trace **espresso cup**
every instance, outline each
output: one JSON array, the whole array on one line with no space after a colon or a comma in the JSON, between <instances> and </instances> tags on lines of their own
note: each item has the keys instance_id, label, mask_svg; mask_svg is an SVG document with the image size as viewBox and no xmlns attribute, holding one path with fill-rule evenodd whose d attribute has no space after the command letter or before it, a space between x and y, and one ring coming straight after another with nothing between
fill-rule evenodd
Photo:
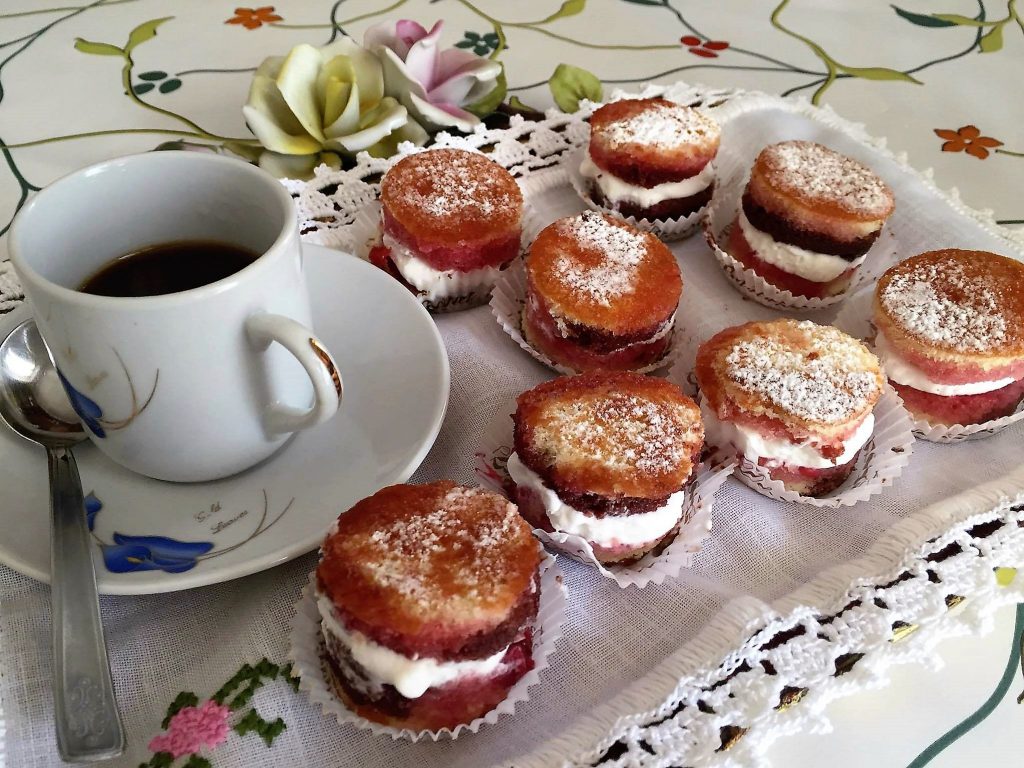
<instances>
[{"instance_id":1,"label":"espresso cup","mask_svg":"<svg viewBox=\"0 0 1024 768\"><path fill-rule=\"evenodd\" d=\"M147 153L102 162L62 178L37 194L19 213L9 233L10 256L32 312L75 409L93 443L114 462L143 475L169 481L205 481L234 474L272 455L293 433L325 421L337 412L342 396L342 380L330 353L311 331L311 312L293 200L279 182L252 165L211 154L172 151ZM152 246L181 241L218 241L260 254L252 263L223 279L190 290L153 296L119 297L93 295L76 289L115 258Z\"/></svg>"}]
</instances>

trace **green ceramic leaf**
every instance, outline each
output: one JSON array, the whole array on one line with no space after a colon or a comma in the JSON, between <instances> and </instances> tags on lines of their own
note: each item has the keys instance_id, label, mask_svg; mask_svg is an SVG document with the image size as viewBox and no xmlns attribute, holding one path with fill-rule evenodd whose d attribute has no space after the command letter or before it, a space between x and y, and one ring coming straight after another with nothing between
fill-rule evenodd
<instances>
[{"instance_id":1,"label":"green ceramic leaf","mask_svg":"<svg viewBox=\"0 0 1024 768\"><path fill-rule=\"evenodd\" d=\"M512 96L508 103L510 108L516 111L533 112L539 112L541 111L526 104L519 99L518 96Z\"/></svg>"},{"instance_id":2,"label":"green ceramic leaf","mask_svg":"<svg viewBox=\"0 0 1024 768\"><path fill-rule=\"evenodd\" d=\"M132 87L133 92L137 95L141 95L146 93L154 89L155 85L152 83L139 83Z\"/></svg>"},{"instance_id":3,"label":"green ceramic leaf","mask_svg":"<svg viewBox=\"0 0 1024 768\"><path fill-rule=\"evenodd\" d=\"M174 78L166 81L160 84L159 89L160 92L166 94L175 91L182 86L182 80Z\"/></svg>"},{"instance_id":4,"label":"green ceramic leaf","mask_svg":"<svg viewBox=\"0 0 1024 768\"><path fill-rule=\"evenodd\" d=\"M156 81L165 79L168 76L166 72L160 71L149 71L139 74L138 76L141 80L148 81Z\"/></svg>"},{"instance_id":5,"label":"green ceramic leaf","mask_svg":"<svg viewBox=\"0 0 1024 768\"><path fill-rule=\"evenodd\" d=\"M956 26L956 22L946 20L930 15L919 14L910 12L893 5L891 6L893 10L900 16L914 24L925 27L947 27Z\"/></svg>"},{"instance_id":6,"label":"green ceramic leaf","mask_svg":"<svg viewBox=\"0 0 1024 768\"><path fill-rule=\"evenodd\" d=\"M857 68L836 64L838 69L848 74L861 78L872 80L891 80L909 82L917 84L921 84L919 80L901 71L880 67Z\"/></svg>"},{"instance_id":7,"label":"green ceramic leaf","mask_svg":"<svg viewBox=\"0 0 1024 768\"><path fill-rule=\"evenodd\" d=\"M563 63L558 65L548 82L555 102L561 110L568 113L576 111L579 107L579 101L584 98L594 101L600 101L602 94L602 86L600 80L593 74L583 69ZM627 0L633 3L637 0Z\"/></svg>"},{"instance_id":8,"label":"green ceramic leaf","mask_svg":"<svg viewBox=\"0 0 1024 768\"><path fill-rule=\"evenodd\" d=\"M999 51L1003 46L1003 24L999 24L995 26L979 40L979 46L982 53L989 53Z\"/></svg>"},{"instance_id":9,"label":"green ceramic leaf","mask_svg":"<svg viewBox=\"0 0 1024 768\"><path fill-rule=\"evenodd\" d=\"M982 21L957 14L934 14L934 18L940 20L949 22L954 25L963 26L982 27L987 25L987 22Z\"/></svg>"},{"instance_id":10,"label":"green ceramic leaf","mask_svg":"<svg viewBox=\"0 0 1024 768\"><path fill-rule=\"evenodd\" d=\"M496 79L496 85L487 95L475 103L464 107L470 112L479 117L484 117L494 112L502 102L507 94L507 82L505 74L504 65L503 64L501 70Z\"/></svg>"},{"instance_id":11,"label":"green ceramic leaf","mask_svg":"<svg viewBox=\"0 0 1024 768\"><path fill-rule=\"evenodd\" d=\"M151 20L150 20L139 25L132 30L130 34L126 45L124 51L130 54L138 45L151 39L156 36L158 27L174 17L165 17Z\"/></svg>"},{"instance_id":12,"label":"green ceramic leaf","mask_svg":"<svg viewBox=\"0 0 1024 768\"><path fill-rule=\"evenodd\" d=\"M586 0L565 0L558 11L542 20L541 24L553 21L560 18L576 15L582 12L585 8Z\"/></svg>"},{"instance_id":13,"label":"green ceramic leaf","mask_svg":"<svg viewBox=\"0 0 1024 768\"><path fill-rule=\"evenodd\" d=\"M80 38L76 38L74 45L75 49L81 52L94 55L115 56L124 56L124 51L118 47L108 43L90 41Z\"/></svg>"}]
</instances>

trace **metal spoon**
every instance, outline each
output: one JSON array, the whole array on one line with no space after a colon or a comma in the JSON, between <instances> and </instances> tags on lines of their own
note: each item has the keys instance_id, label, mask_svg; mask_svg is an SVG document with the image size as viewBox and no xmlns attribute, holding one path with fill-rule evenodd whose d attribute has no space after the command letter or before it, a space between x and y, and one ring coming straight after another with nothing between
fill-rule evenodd
<instances>
[{"instance_id":1,"label":"metal spoon","mask_svg":"<svg viewBox=\"0 0 1024 768\"><path fill-rule=\"evenodd\" d=\"M70 448L87 437L79 423L58 418L70 408L54 396L61 397L56 372L34 322L29 320L16 327L0 345L0 416L16 433L47 448L50 483L51 535L51 601L52 607L55 719L58 750L65 761L96 761L117 756L125 750L125 737L113 689L100 616L90 537L79 471Z\"/></svg>"}]
</instances>

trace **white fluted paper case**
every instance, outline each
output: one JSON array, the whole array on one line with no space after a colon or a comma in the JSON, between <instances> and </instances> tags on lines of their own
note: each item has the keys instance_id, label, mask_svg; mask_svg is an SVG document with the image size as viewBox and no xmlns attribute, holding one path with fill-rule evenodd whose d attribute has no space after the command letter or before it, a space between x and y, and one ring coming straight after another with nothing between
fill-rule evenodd
<instances>
[{"instance_id":1,"label":"white fluted paper case","mask_svg":"<svg viewBox=\"0 0 1024 768\"><path fill-rule=\"evenodd\" d=\"M1000 418L976 424L962 425L951 425L935 424L923 419L917 419L911 416L913 433L919 438L934 443L951 443L988 438L1019 422L1024 421L1024 401L1017 406L1014 413ZM869 346L873 346L877 330L872 320L872 309L874 293L874 284L859 291L847 301L836 317L834 325L850 335L865 341Z\"/></svg>"},{"instance_id":2,"label":"white fluted paper case","mask_svg":"<svg viewBox=\"0 0 1024 768\"><path fill-rule=\"evenodd\" d=\"M625 216L616 209L599 204L590 196L588 180L580 173L580 166L588 149L584 147L563 155L562 165L573 188L582 201L592 210L606 214L622 220L639 229L653 234L663 241L674 241L683 239L693 234L699 228L707 206L685 217L673 219L638 219L632 216Z\"/></svg>"},{"instance_id":3,"label":"white fluted paper case","mask_svg":"<svg viewBox=\"0 0 1024 768\"><path fill-rule=\"evenodd\" d=\"M615 581L618 586L643 588L678 576L683 569L691 567L694 557L701 549L712 528L712 512L715 494L733 471L736 462L728 461L714 464L703 464L695 468L695 473L687 486L682 521L672 543L658 554L650 553L635 563L624 565L606 565L599 562L588 542L581 537L561 532L549 532L535 528L534 533L545 545L582 563L592 566L604 577ZM492 422L485 434L485 444L477 454L476 471L484 486L508 496L513 483L506 470L506 462L512 450L511 417L503 414Z\"/></svg>"},{"instance_id":4,"label":"white fluted paper case","mask_svg":"<svg viewBox=\"0 0 1024 768\"><path fill-rule=\"evenodd\" d=\"M301 599L295 604L290 636L289 658L300 679L299 688L329 717L333 717L343 726L349 725L396 739L416 741L429 738L434 741L445 738L456 739L465 731L475 733L486 724L494 724L504 715L513 715L517 707L528 700L530 688L538 683L561 636L566 610L566 598L563 575L553 556L543 551L540 566L541 581L538 613L534 623L533 642L534 667L511 688L506 698L491 711L469 723L434 731L393 728L373 722L354 713L335 695L327 678L323 653L320 618L315 595L315 573L310 575L310 580L303 590Z\"/></svg>"}]
</instances>

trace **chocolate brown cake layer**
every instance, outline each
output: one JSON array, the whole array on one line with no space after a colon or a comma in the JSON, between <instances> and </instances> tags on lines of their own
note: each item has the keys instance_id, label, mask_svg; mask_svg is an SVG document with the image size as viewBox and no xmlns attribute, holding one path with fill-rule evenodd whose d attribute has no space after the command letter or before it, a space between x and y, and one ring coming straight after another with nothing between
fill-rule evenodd
<instances>
[{"instance_id":1,"label":"chocolate brown cake layer","mask_svg":"<svg viewBox=\"0 0 1024 768\"><path fill-rule=\"evenodd\" d=\"M665 200L652 206L644 206L626 201L615 202L608 199L596 184L591 184L589 191L591 197L597 204L616 211L624 216L638 219L657 220L663 220L682 218L696 212L708 204L712 196L714 188L713 184L693 195L683 198Z\"/></svg>"},{"instance_id":2,"label":"chocolate brown cake layer","mask_svg":"<svg viewBox=\"0 0 1024 768\"><path fill-rule=\"evenodd\" d=\"M818 253L834 255L852 261L866 253L871 247L880 234L881 228L870 234L851 241L840 240L818 232L797 228L786 220L777 216L754 201L749 192L745 192L742 199L743 211L750 223L757 229L771 236L776 241Z\"/></svg>"}]
</instances>

